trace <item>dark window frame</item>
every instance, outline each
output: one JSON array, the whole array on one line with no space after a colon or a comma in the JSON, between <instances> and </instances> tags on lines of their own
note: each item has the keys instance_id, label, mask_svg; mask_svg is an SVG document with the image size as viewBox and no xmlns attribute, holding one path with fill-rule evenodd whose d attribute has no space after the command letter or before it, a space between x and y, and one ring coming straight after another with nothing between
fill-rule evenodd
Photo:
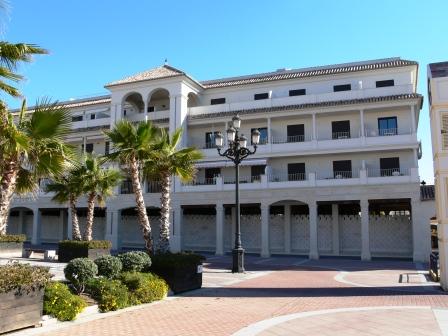
<instances>
[{"instance_id":1,"label":"dark window frame","mask_svg":"<svg viewBox=\"0 0 448 336\"><path fill-rule=\"evenodd\" d=\"M396 85L395 84L394 79L390 79L388 80L384 80L376 81L376 88L388 87L392 87Z\"/></svg>"},{"instance_id":2,"label":"dark window frame","mask_svg":"<svg viewBox=\"0 0 448 336\"><path fill-rule=\"evenodd\" d=\"M259 145L263 145L268 143L268 132L267 127L262 127L258 128L251 128L251 134L256 130L258 130L260 132L260 136ZM263 132L265 132L265 137L261 136L263 135ZM252 140L252 136L251 139L251 145L253 145Z\"/></svg>"},{"instance_id":3,"label":"dark window frame","mask_svg":"<svg viewBox=\"0 0 448 336\"><path fill-rule=\"evenodd\" d=\"M257 165L255 166L251 166L251 180L252 182L261 180L261 175L265 175L266 165Z\"/></svg>"},{"instance_id":4,"label":"dark window frame","mask_svg":"<svg viewBox=\"0 0 448 336\"><path fill-rule=\"evenodd\" d=\"M305 140L305 125L303 124L293 124L291 125L287 125L287 141L288 143L297 142L304 142Z\"/></svg>"},{"instance_id":5,"label":"dark window frame","mask_svg":"<svg viewBox=\"0 0 448 336\"><path fill-rule=\"evenodd\" d=\"M352 161L350 160L337 160L333 161L333 178L337 179L342 178L352 178L353 176L353 172ZM349 166L349 167L341 169L341 168L336 169L336 166L340 165L338 166L345 166L343 165Z\"/></svg>"},{"instance_id":6,"label":"dark window frame","mask_svg":"<svg viewBox=\"0 0 448 336\"><path fill-rule=\"evenodd\" d=\"M334 85L333 88L333 92L334 92L351 91L352 87L351 89L351 84L342 84L338 85Z\"/></svg>"},{"instance_id":7,"label":"dark window frame","mask_svg":"<svg viewBox=\"0 0 448 336\"><path fill-rule=\"evenodd\" d=\"M339 120L337 121L332 121L332 138L333 140L340 139L346 139L351 138L351 129L350 120ZM348 125L348 127L341 127L344 125Z\"/></svg>"},{"instance_id":8,"label":"dark window frame","mask_svg":"<svg viewBox=\"0 0 448 336\"><path fill-rule=\"evenodd\" d=\"M224 97L222 98L214 98L210 100L210 105L216 105L225 104L226 102L226 98Z\"/></svg>"},{"instance_id":9,"label":"dark window frame","mask_svg":"<svg viewBox=\"0 0 448 336\"><path fill-rule=\"evenodd\" d=\"M396 174L400 175L401 174L400 167L400 158L398 157L390 157L386 158L380 158L380 176L395 176Z\"/></svg>"},{"instance_id":10,"label":"dark window frame","mask_svg":"<svg viewBox=\"0 0 448 336\"><path fill-rule=\"evenodd\" d=\"M78 122L83 121L83 116L81 115L77 115L79 116L72 116L72 122Z\"/></svg>"},{"instance_id":11,"label":"dark window frame","mask_svg":"<svg viewBox=\"0 0 448 336\"><path fill-rule=\"evenodd\" d=\"M306 95L306 89L291 89L293 90L289 90L289 96L299 96Z\"/></svg>"},{"instance_id":12,"label":"dark window frame","mask_svg":"<svg viewBox=\"0 0 448 336\"><path fill-rule=\"evenodd\" d=\"M396 116L391 116L393 117L384 117L378 118L378 133L380 136L397 135L398 133L398 120ZM390 120L394 120L395 124L395 127L389 127L385 128L381 127L382 120L383 121L387 121L388 124Z\"/></svg>"},{"instance_id":13,"label":"dark window frame","mask_svg":"<svg viewBox=\"0 0 448 336\"><path fill-rule=\"evenodd\" d=\"M254 94L254 100L260 100L269 99L269 93L267 92L263 93L260 93Z\"/></svg>"},{"instance_id":14,"label":"dark window frame","mask_svg":"<svg viewBox=\"0 0 448 336\"><path fill-rule=\"evenodd\" d=\"M306 180L306 165L303 161L299 163L288 163L287 167L288 173L288 181L301 181Z\"/></svg>"},{"instance_id":15,"label":"dark window frame","mask_svg":"<svg viewBox=\"0 0 448 336\"><path fill-rule=\"evenodd\" d=\"M218 131L211 131L205 133L205 143L204 148L216 148L215 139L216 135L220 132Z\"/></svg>"}]
</instances>

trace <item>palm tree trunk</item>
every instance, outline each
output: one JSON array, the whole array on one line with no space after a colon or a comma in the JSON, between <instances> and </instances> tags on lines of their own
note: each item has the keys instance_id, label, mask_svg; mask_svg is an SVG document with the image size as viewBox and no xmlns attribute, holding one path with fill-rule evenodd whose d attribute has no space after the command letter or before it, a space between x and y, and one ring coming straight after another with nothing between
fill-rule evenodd
<instances>
[{"instance_id":1,"label":"palm tree trunk","mask_svg":"<svg viewBox=\"0 0 448 336\"><path fill-rule=\"evenodd\" d=\"M17 179L18 173L18 169L15 163L11 162L7 167L3 173L1 178L0 191L0 235L6 234L7 224L9 214L10 204L15 190Z\"/></svg>"},{"instance_id":2,"label":"palm tree trunk","mask_svg":"<svg viewBox=\"0 0 448 336\"><path fill-rule=\"evenodd\" d=\"M81 239L81 234L79 224L76 207L76 199L72 197L71 196L70 201L71 220L72 222L72 239L80 241L82 238Z\"/></svg>"},{"instance_id":3,"label":"palm tree trunk","mask_svg":"<svg viewBox=\"0 0 448 336\"><path fill-rule=\"evenodd\" d=\"M139 225L140 225L145 243L145 247L148 253L153 254L153 243L150 222L146 211L146 207L140 182L139 174L138 163L135 157L131 159L130 166L130 172L133 188L135 196Z\"/></svg>"},{"instance_id":4,"label":"palm tree trunk","mask_svg":"<svg viewBox=\"0 0 448 336\"><path fill-rule=\"evenodd\" d=\"M159 249L161 253L166 253L169 249L169 244L170 232L169 228L170 224L169 221L169 215L171 210L170 199L171 176L166 173L162 175L161 184L161 199L160 222L159 245Z\"/></svg>"},{"instance_id":5,"label":"palm tree trunk","mask_svg":"<svg viewBox=\"0 0 448 336\"><path fill-rule=\"evenodd\" d=\"M96 193L92 192L88 195L87 206L87 210L86 227L84 233L84 240L89 241L93 240L92 239L92 232L94 217L94 210Z\"/></svg>"}]
</instances>

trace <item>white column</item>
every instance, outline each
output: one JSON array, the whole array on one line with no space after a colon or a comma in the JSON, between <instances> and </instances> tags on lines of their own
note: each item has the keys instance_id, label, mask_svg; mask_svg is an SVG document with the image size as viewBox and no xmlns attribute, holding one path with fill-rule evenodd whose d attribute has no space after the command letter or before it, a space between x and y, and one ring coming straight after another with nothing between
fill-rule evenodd
<instances>
[{"instance_id":1,"label":"white column","mask_svg":"<svg viewBox=\"0 0 448 336\"><path fill-rule=\"evenodd\" d=\"M428 262L430 251L426 243L430 242L430 238L429 219L424 217L424 212L420 210L421 202L419 198L411 198L411 210L412 230L413 252L413 262Z\"/></svg>"},{"instance_id":2,"label":"white column","mask_svg":"<svg viewBox=\"0 0 448 336\"><path fill-rule=\"evenodd\" d=\"M83 139L83 153L85 156L86 152L86 143L87 139L86 138L88 137L84 136Z\"/></svg>"},{"instance_id":3,"label":"white column","mask_svg":"<svg viewBox=\"0 0 448 336\"><path fill-rule=\"evenodd\" d=\"M271 123L271 118L267 118L267 127L268 139L268 143L271 144L272 144L272 140Z\"/></svg>"},{"instance_id":4,"label":"white column","mask_svg":"<svg viewBox=\"0 0 448 336\"><path fill-rule=\"evenodd\" d=\"M316 115L314 112L312 115L312 136L313 136L312 140L317 140L317 136L316 121Z\"/></svg>"},{"instance_id":5,"label":"white column","mask_svg":"<svg viewBox=\"0 0 448 336\"><path fill-rule=\"evenodd\" d=\"M262 257L266 258L270 256L269 243L269 206L261 203L261 257Z\"/></svg>"},{"instance_id":6,"label":"white column","mask_svg":"<svg viewBox=\"0 0 448 336\"><path fill-rule=\"evenodd\" d=\"M415 109L415 105L411 105L410 111L411 115L411 133L414 134L416 133L416 120Z\"/></svg>"},{"instance_id":7,"label":"white column","mask_svg":"<svg viewBox=\"0 0 448 336\"><path fill-rule=\"evenodd\" d=\"M67 239L71 240L73 239L72 228L72 216L70 208L68 209L67 224Z\"/></svg>"},{"instance_id":8,"label":"white column","mask_svg":"<svg viewBox=\"0 0 448 336\"><path fill-rule=\"evenodd\" d=\"M361 215L361 260L369 260L371 259L370 248L369 225L369 203L367 199L362 199L361 201L360 199Z\"/></svg>"},{"instance_id":9,"label":"white column","mask_svg":"<svg viewBox=\"0 0 448 336\"><path fill-rule=\"evenodd\" d=\"M144 120L147 121L148 121L148 103L146 99L144 102L144 112L143 110L144 116Z\"/></svg>"},{"instance_id":10,"label":"white column","mask_svg":"<svg viewBox=\"0 0 448 336\"><path fill-rule=\"evenodd\" d=\"M333 254L335 255L339 255L340 253L339 232L339 209L338 204L332 204L332 240Z\"/></svg>"},{"instance_id":11,"label":"white column","mask_svg":"<svg viewBox=\"0 0 448 336\"><path fill-rule=\"evenodd\" d=\"M217 205L216 203L216 249L215 254L218 255L224 255L224 217L225 213L224 208L222 203L218 203Z\"/></svg>"},{"instance_id":12,"label":"white column","mask_svg":"<svg viewBox=\"0 0 448 336\"><path fill-rule=\"evenodd\" d=\"M291 205L287 204L284 208L284 237L285 253L290 255L291 251Z\"/></svg>"},{"instance_id":13,"label":"white column","mask_svg":"<svg viewBox=\"0 0 448 336\"><path fill-rule=\"evenodd\" d=\"M182 228L183 210L181 206L182 205L177 204L173 206L173 217L172 221L173 223L172 230L170 238L170 248L171 252L180 252L182 248L181 232Z\"/></svg>"},{"instance_id":14,"label":"white column","mask_svg":"<svg viewBox=\"0 0 448 336\"><path fill-rule=\"evenodd\" d=\"M36 245L40 243L40 234L41 228L40 230L41 220L40 211L37 207L37 209L33 209L33 221L32 234L32 238L31 243L34 245Z\"/></svg>"},{"instance_id":15,"label":"white column","mask_svg":"<svg viewBox=\"0 0 448 336\"><path fill-rule=\"evenodd\" d=\"M360 111L360 133L361 137L364 137L365 135L365 128L364 115L364 111L362 108Z\"/></svg>"},{"instance_id":16,"label":"white column","mask_svg":"<svg viewBox=\"0 0 448 336\"><path fill-rule=\"evenodd\" d=\"M316 201L312 201L308 204L309 208L309 215L310 235L309 242L310 246L309 257L311 259L317 259L319 258L318 247L318 237L317 216L317 205Z\"/></svg>"},{"instance_id":17,"label":"white column","mask_svg":"<svg viewBox=\"0 0 448 336\"><path fill-rule=\"evenodd\" d=\"M112 245L112 250L118 250L120 246L119 241L118 232L119 234L119 228L121 217L121 211L117 210L109 210L109 208L106 212L106 228L105 239L111 241Z\"/></svg>"}]
</instances>

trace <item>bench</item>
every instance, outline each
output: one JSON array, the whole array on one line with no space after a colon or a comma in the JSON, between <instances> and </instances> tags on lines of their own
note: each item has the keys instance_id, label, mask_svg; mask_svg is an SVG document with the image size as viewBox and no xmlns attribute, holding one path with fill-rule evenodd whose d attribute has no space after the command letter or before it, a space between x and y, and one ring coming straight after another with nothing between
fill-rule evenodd
<instances>
[{"instance_id":1,"label":"bench","mask_svg":"<svg viewBox=\"0 0 448 336\"><path fill-rule=\"evenodd\" d=\"M56 258L56 250L49 250L38 248L25 248L23 251L23 257L28 258L37 258L37 255L35 254L43 254L44 256L44 260L55 260Z\"/></svg>"}]
</instances>

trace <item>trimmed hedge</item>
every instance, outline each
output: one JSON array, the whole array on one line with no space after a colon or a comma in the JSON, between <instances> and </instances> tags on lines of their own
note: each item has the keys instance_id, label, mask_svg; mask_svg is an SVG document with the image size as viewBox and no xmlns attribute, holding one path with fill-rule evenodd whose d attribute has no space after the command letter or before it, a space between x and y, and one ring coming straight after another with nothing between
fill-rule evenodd
<instances>
[{"instance_id":1,"label":"trimmed hedge","mask_svg":"<svg viewBox=\"0 0 448 336\"><path fill-rule=\"evenodd\" d=\"M127 287L118 280L111 280L104 278L97 278L89 281L86 287L88 292L98 303L98 307L101 312L115 311L116 310L127 307L129 304L129 295Z\"/></svg>"},{"instance_id":2,"label":"trimmed hedge","mask_svg":"<svg viewBox=\"0 0 448 336\"><path fill-rule=\"evenodd\" d=\"M84 291L86 283L97 275L98 271L97 265L91 260L87 258L77 258L70 261L64 269L64 274L68 281L69 280L79 294Z\"/></svg>"},{"instance_id":3,"label":"trimmed hedge","mask_svg":"<svg viewBox=\"0 0 448 336\"><path fill-rule=\"evenodd\" d=\"M169 288L166 282L162 279L155 275L151 273L125 272L120 277L121 282L128 288L129 292L129 304L134 305L145 303L149 303L154 301L163 299L167 295Z\"/></svg>"},{"instance_id":4,"label":"trimmed hedge","mask_svg":"<svg viewBox=\"0 0 448 336\"><path fill-rule=\"evenodd\" d=\"M29 264L22 264L17 262L13 262L2 266L0 266L0 293L5 293L13 291L17 294L28 293L38 291L44 288L50 280L51 276L47 267L36 266L32 266Z\"/></svg>"},{"instance_id":5,"label":"trimmed hedge","mask_svg":"<svg viewBox=\"0 0 448 336\"><path fill-rule=\"evenodd\" d=\"M51 315L55 317L61 321L71 321L75 319L78 314L82 312L87 305L85 301L80 297L71 293L67 285L59 282L51 282L45 289L43 309L45 314Z\"/></svg>"},{"instance_id":6,"label":"trimmed hedge","mask_svg":"<svg viewBox=\"0 0 448 336\"><path fill-rule=\"evenodd\" d=\"M124 272L136 272L147 271L151 265L151 259L149 255L145 252L141 251L131 251L118 255L122 263Z\"/></svg>"},{"instance_id":7,"label":"trimmed hedge","mask_svg":"<svg viewBox=\"0 0 448 336\"><path fill-rule=\"evenodd\" d=\"M75 258L88 258L95 259L99 256L97 252L93 258L91 254L94 251L100 252L104 254L110 254L110 250L112 245L110 241L101 240L83 241L68 240L64 240L59 242L58 247L58 260L62 262L67 262Z\"/></svg>"},{"instance_id":8,"label":"trimmed hedge","mask_svg":"<svg viewBox=\"0 0 448 336\"><path fill-rule=\"evenodd\" d=\"M7 234L3 235L0 235L0 243L4 242L15 243L24 243L22 242L26 241L26 235L22 234Z\"/></svg>"},{"instance_id":9,"label":"trimmed hedge","mask_svg":"<svg viewBox=\"0 0 448 336\"><path fill-rule=\"evenodd\" d=\"M98 275L103 276L110 279L118 277L123 267L121 260L117 257L108 255L109 256L102 256L98 258L94 261L98 268Z\"/></svg>"}]
</instances>

